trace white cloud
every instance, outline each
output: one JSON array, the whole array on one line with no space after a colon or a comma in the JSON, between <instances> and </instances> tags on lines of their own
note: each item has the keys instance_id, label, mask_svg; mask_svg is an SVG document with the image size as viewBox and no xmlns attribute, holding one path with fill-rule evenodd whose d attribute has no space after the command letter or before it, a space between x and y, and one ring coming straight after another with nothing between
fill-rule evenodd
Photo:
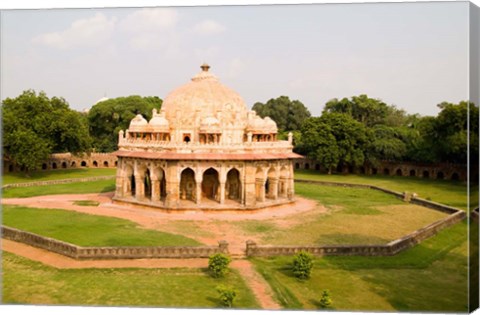
<instances>
[{"instance_id":1,"label":"white cloud","mask_svg":"<svg viewBox=\"0 0 480 315\"><path fill-rule=\"evenodd\" d=\"M226 27L217 22L213 20L205 20L193 26L193 31L196 33L204 35L218 34L226 31Z\"/></svg>"},{"instance_id":2,"label":"white cloud","mask_svg":"<svg viewBox=\"0 0 480 315\"><path fill-rule=\"evenodd\" d=\"M176 31L176 27L178 19L178 14L176 10L167 8L147 8L135 11L127 16L119 22L119 29L126 34L126 39L131 48L138 51L160 50L169 51L173 51L177 50L178 41Z\"/></svg>"},{"instance_id":3,"label":"white cloud","mask_svg":"<svg viewBox=\"0 0 480 315\"><path fill-rule=\"evenodd\" d=\"M162 8L147 8L135 11L127 16L120 22L120 26L121 30L126 31L132 33L143 33L148 32L148 33L160 31L167 30L174 28L178 20L178 13L174 9Z\"/></svg>"},{"instance_id":4,"label":"white cloud","mask_svg":"<svg viewBox=\"0 0 480 315\"><path fill-rule=\"evenodd\" d=\"M74 21L69 28L63 31L47 33L36 36L32 41L34 43L61 49L68 49L87 46L88 47L97 46L102 44L110 38L116 23L116 17L109 19L104 15L98 12L94 17Z\"/></svg>"}]
</instances>

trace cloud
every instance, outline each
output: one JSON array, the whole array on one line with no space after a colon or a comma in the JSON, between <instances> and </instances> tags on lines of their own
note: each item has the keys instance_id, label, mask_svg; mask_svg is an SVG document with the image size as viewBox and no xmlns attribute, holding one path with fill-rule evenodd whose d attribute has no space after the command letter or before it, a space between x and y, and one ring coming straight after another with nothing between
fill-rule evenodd
<instances>
[{"instance_id":1,"label":"cloud","mask_svg":"<svg viewBox=\"0 0 480 315\"><path fill-rule=\"evenodd\" d=\"M178 20L178 15L177 10L165 8L146 8L133 12L120 21L118 28L126 34L126 39L131 48L138 51L158 50L173 51L177 51L178 40L176 32L176 27Z\"/></svg>"},{"instance_id":2,"label":"cloud","mask_svg":"<svg viewBox=\"0 0 480 315\"><path fill-rule=\"evenodd\" d=\"M90 18L80 19L73 22L69 28L63 31L47 33L36 36L32 41L33 43L52 47L60 49L68 49L80 47L89 47L101 45L110 38L115 27L116 21L115 17L108 19L105 15L98 13Z\"/></svg>"},{"instance_id":3,"label":"cloud","mask_svg":"<svg viewBox=\"0 0 480 315\"><path fill-rule=\"evenodd\" d=\"M174 9L162 8L147 8L135 11L123 19L120 23L120 29L127 32L134 33L148 33L173 29L178 21L178 13Z\"/></svg>"},{"instance_id":4,"label":"cloud","mask_svg":"<svg viewBox=\"0 0 480 315\"><path fill-rule=\"evenodd\" d=\"M196 33L204 35L218 34L222 33L226 31L226 27L217 22L213 20L205 20L201 22L195 25L194 24L193 31Z\"/></svg>"}]
</instances>

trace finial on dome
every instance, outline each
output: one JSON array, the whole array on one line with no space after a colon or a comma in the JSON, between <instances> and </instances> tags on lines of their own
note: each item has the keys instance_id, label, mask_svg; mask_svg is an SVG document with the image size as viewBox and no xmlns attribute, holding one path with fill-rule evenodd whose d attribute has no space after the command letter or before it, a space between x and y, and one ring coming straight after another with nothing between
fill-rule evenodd
<instances>
[{"instance_id":1,"label":"finial on dome","mask_svg":"<svg viewBox=\"0 0 480 315\"><path fill-rule=\"evenodd\" d=\"M208 72L208 71L210 67L208 64L204 63L199 67L203 70L202 71Z\"/></svg>"}]
</instances>

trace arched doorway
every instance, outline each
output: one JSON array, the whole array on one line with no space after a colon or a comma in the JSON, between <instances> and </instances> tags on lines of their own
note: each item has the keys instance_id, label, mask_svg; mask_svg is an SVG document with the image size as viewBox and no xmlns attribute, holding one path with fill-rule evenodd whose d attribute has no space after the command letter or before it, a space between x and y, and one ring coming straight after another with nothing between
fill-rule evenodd
<instances>
[{"instance_id":1,"label":"arched doorway","mask_svg":"<svg viewBox=\"0 0 480 315\"><path fill-rule=\"evenodd\" d=\"M390 174L390 170L387 168L386 167L383 171L384 176L385 175L389 175Z\"/></svg>"},{"instance_id":2,"label":"arched doorway","mask_svg":"<svg viewBox=\"0 0 480 315\"><path fill-rule=\"evenodd\" d=\"M52 169L57 169L57 165L54 161L54 163L52 163Z\"/></svg>"},{"instance_id":3,"label":"arched doorway","mask_svg":"<svg viewBox=\"0 0 480 315\"><path fill-rule=\"evenodd\" d=\"M67 163L66 162L62 162L62 168L65 168L63 169L67 168Z\"/></svg>"},{"instance_id":4,"label":"arched doorway","mask_svg":"<svg viewBox=\"0 0 480 315\"><path fill-rule=\"evenodd\" d=\"M416 176L416 172L413 168L412 171L411 169L409 175L412 176Z\"/></svg>"},{"instance_id":5,"label":"arched doorway","mask_svg":"<svg viewBox=\"0 0 480 315\"><path fill-rule=\"evenodd\" d=\"M451 181L452 180L458 181L460 179L458 173L453 173L451 177Z\"/></svg>"},{"instance_id":6,"label":"arched doorway","mask_svg":"<svg viewBox=\"0 0 480 315\"><path fill-rule=\"evenodd\" d=\"M152 193L152 183L149 169L146 169L144 179L144 189L145 197L149 199L151 199Z\"/></svg>"},{"instance_id":7,"label":"arched doorway","mask_svg":"<svg viewBox=\"0 0 480 315\"><path fill-rule=\"evenodd\" d=\"M42 170L46 170L47 169L47 165L48 164L44 163L42 165Z\"/></svg>"},{"instance_id":8,"label":"arched doorway","mask_svg":"<svg viewBox=\"0 0 480 315\"><path fill-rule=\"evenodd\" d=\"M104 161L103 165L104 167L108 167L109 165L108 161Z\"/></svg>"},{"instance_id":9,"label":"arched doorway","mask_svg":"<svg viewBox=\"0 0 480 315\"><path fill-rule=\"evenodd\" d=\"M195 175L194 171L190 168L187 168L182 171L181 175L180 184L180 199L185 200L195 201L196 197L196 192L195 194L196 186Z\"/></svg>"},{"instance_id":10,"label":"arched doorway","mask_svg":"<svg viewBox=\"0 0 480 315\"><path fill-rule=\"evenodd\" d=\"M76 167L76 162L74 161L71 162L71 167Z\"/></svg>"},{"instance_id":11,"label":"arched doorway","mask_svg":"<svg viewBox=\"0 0 480 315\"><path fill-rule=\"evenodd\" d=\"M398 176L402 176L403 174L401 169L397 169L396 171L396 175Z\"/></svg>"},{"instance_id":12,"label":"arched doorway","mask_svg":"<svg viewBox=\"0 0 480 315\"><path fill-rule=\"evenodd\" d=\"M86 161L82 161L81 164L82 167L86 167L87 166L87 162Z\"/></svg>"},{"instance_id":13,"label":"arched doorway","mask_svg":"<svg viewBox=\"0 0 480 315\"><path fill-rule=\"evenodd\" d=\"M444 179L444 176L445 178L443 171L442 173L441 171L437 173L437 179Z\"/></svg>"},{"instance_id":14,"label":"arched doorway","mask_svg":"<svg viewBox=\"0 0 480 315\"><path fill-rule=\"evenodd\" d=\"M237 169L233 168L227 173L227 177L225 190L227 195L227 199L239 201L241 200L241 190L240 173Z\"/></svg>"},{"instance_id":15,"label":"arched doorway","mask_svg":"<svg viewBox=\"0 0 480 315\"><path fill-rule=\"evenodd\" d=\"M98 167L98 165L97 161L93 161L93 165L94 167Z\"/></svg>"},{"instance_id":16,"label":"arched doorway","mask_svg":"<svg viewBox=\"0 0 480 315\"><path fill-rule=\"evenodd\" d=\"M309 170L310 168L310 167L309 163L305 163L304 169Z\"/></svg>"},{"instance_id":17,"label":"arched doorway","mask_svg":"<svg viewBox=\"0 0 480 315\"><path fill-rule=\"evenodd\" d=\"M426 169L424 172L423 170L423 177L425 178L429 178L429 173Z\"/></svg>"},{"instance_id":18,"label":"arched doorway","mask_svg":"<svg viewBox=\"0 0 480 315\"><path fill-rule=\"evenodd\" d=\"M212 200L219 201L219 186L220 188L219 176L218 172L214 169L213 168L209 168L203 173L202 184L202 197L204 197Z\"/></svg>"}]
</instances>

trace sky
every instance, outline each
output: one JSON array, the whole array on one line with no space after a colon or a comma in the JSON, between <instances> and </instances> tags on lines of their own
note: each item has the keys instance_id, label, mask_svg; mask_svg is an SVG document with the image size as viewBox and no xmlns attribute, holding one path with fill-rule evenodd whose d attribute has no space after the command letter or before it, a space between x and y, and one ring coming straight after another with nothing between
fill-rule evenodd
<instances>
[{"instance_id":1,"label":"sky","mask_svg":"<svg viewBox=\"0 0 480 315\"><path fill-rule=\"evenodd\" d=\"M198 72L202 63L207 62L220 81L240 94L249 108L256 102L263 102L284 95L304 103L314 116L320 115L325 103L332 99L364 94L413 113L436 115L439 111L436 105L444 101L456 103L468 99L468 2L388 3L188 7L79 9L22 10L4 10L1 17L1 99L17 96L27 89L46 92L48 96L63 96L73 109L84 110L104 96L111 98L130 95L157 96L163 99L174 89L186 83Z\"/></svg>"}]
</instances>

